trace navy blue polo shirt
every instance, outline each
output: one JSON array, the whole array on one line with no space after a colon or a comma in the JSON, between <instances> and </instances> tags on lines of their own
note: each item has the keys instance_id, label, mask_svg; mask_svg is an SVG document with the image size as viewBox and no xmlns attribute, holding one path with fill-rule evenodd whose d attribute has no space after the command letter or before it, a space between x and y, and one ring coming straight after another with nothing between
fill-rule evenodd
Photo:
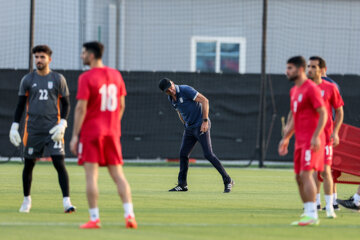
<instances>
[{"instance_id":1,"label":"navy blue polo shirt","mask_svg":"<svg viewBox=\"0 0 360 240\"><path fill-rule=\"evenodd\" d=\"M335 84L340 93L341 96L341 91L339 85L332 79L328 77L321 77L322 79L334 84Z\"/></svg>"},{"instance_id":2,"label":"navy blue polo shirt","mask_svg":"<svg viewBox=\"0 0 360 240\"><path fill-rule=\"evenodd\" d=\"M193 128L201 126L202 122L202 107L201 103L195 101L196 97L198 96L198 92L193 88L187 85L175 85L176 91L176 101L174 101L172 97L168 95L168 99L174 108L174 109L178 111L182 117L185 123L185 128Z\"/></svg>"}]
</instances>

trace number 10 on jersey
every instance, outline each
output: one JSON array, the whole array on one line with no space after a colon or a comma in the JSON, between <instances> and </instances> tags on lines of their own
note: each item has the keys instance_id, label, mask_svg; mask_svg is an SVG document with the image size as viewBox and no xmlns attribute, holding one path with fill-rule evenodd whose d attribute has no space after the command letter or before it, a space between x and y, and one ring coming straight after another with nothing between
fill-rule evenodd
<instances>
[{"instance_id":1,"label":"number 10 on jersey","mask_svg":"<svg viewBox=\"0 0 360 240\"><path fill-rule=\"evenodd\" d=\"M114 111L116 110L118 105L117 92L118 91L116 85L114 84L108 84L110 85L103 84L99 90L99 92L101 95L101 105L100 110L103 111Z\"/></svg>"}]
</instances>

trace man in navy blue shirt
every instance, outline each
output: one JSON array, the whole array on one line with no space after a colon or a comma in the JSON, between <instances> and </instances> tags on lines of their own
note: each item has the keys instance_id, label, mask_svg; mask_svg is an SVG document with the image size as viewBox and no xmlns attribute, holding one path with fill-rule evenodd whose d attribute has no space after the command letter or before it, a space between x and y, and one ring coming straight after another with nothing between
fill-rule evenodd
<instances>
[{"instance_id":1,"label":"man in navy blue shirt","mask_svg":"<svg viewBox=\"0 0 360 240\"><path fill-rule=\"evenodd\" d=\"M187 175L189 164L189 156L195 145L198 141L200 143L205 157L216 168L223 178L224 186L224 193L229 193L234 185L234 182L227 173L219 160L213 152L212 149L210 134L211 123L208 117L209 109L209 103L207 98L193 88L187 85L176 85L168 78L160 79L159 88L168 95L168 99L178 114L180 119L184 125L185 129L183 135L180 153L180 169L178 177L178 185L168 191L188 191L187 182Z\"/></svg>"},{"instance_id":2,"label":"man in navy blue shirt","mask_svg":"<svg viewBox=\"0 0 360 240\"><path fill-rule=\"evenodd\" d=\"M341 91L339 85L332 79L328 77L326 73L327 71L326 63L324 59L323 60L325 65L322 69L321 67L321 77L322 79L334 84L335 84L341 95Z\"/></svg>"}]
</instances>

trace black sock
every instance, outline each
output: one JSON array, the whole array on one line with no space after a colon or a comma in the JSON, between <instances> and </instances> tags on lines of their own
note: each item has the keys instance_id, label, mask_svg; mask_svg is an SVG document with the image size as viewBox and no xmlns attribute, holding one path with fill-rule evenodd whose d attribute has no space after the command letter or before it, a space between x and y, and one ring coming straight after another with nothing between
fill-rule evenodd
<instances>
[{"instance_id":1,"label":"black sock","mask_svg":"<svg viewBox=\"0 0 360 240\"><path fill-rule=\"evenodd\" d=\"M33 169L35 165L36 161L36 159L31 159L25 158L24 168L23 171L22 175L23 187L23 192L24 196L29 196L30 194L31 189L32 175Z\"/></svg>"},{"instance_id":2,"label":"black sock","mask_svg":"<svg viewBox=\"0 0 360 240\"><path fill-rule=\"evenodd\" d=\"M69 197L69 179L67 171L65 167L64 158L65 157L61 155L57 155L55 156L51 156L53 164L56 170L57 170L59 183L62 191L63 197Z\"/></svg>"}]
</instances>

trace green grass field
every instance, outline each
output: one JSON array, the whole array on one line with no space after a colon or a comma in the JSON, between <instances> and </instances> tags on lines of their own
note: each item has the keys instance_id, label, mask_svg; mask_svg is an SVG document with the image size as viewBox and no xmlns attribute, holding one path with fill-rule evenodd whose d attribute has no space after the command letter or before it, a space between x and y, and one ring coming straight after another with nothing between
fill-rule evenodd
<instances>
[{"instance_id":1,"label":"green grass field","mask_svg":"<svg viewBox=\"0 0 360 240\"><path fill-rule=\"evenodd\" d=\"M78 208L75 214L63 214L62 198L57 181L57 173L50 163L38 164L34 171L32 193L33 206L29 214L17 213L23 199L21 181L22 165L17 163L0 164L0 240L21 239L87 239L152 239L156 240L167 239L175 240L198 239L344 239L357 239L360 227L359 214L345 209L337 212L338 218L333 220L326 219L324 211L320 213L321 224L317 227L293 227L288 224L297 219L302 212L302 208L291 169L258 169L228 168L228 172L237 182L231 194L222 194L223 186L220 176L212 167L189 167L189 192L171 193L166 191L176 183L178 167L125 166L125 173L131 185L136 216L139 226L136 230L126 229L124 225L122 205L116 193L116 189L105 169L101 169L99 181L100 193L99 204L102 229L97 230L79 229L78 225L88 220L88 212L85 194L85 181L83 168L72 164L67 164L70 177L72 202ZM339 198L347 197L355 191L357 186L351 185L339 185Z\"/></svg>"}]
</instances>

